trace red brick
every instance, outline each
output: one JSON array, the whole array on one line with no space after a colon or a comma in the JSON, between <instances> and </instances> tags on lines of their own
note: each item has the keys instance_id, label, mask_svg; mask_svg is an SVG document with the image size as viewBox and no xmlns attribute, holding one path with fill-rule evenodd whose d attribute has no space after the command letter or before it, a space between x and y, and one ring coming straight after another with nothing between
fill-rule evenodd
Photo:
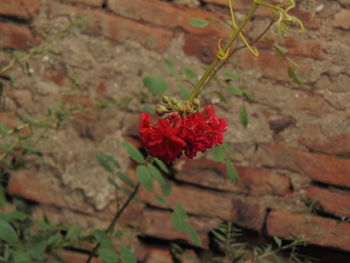
<instances>
[{"instance_id":1,"label":"red brick","mask_svg":"<svg viewBox=\"0 0 350 263\"><path fill-rule=\"evenodd\" d=\"M27 19L32 18L38 11L40 7L40 0L1 0L1 2L0 15L15 16L20 18Z\"/></svg>"},{"instance_id":2,"label":"red brick","mask_svg":"<svg viewBox=\"0 0 350 263\"><path fill-rule=\"evenodd\" d=\"M60 86L64 86L63 85L65 81L65 75L61 73L57 72L54 73L46 74L43 79L46 80L47 80L51 81Z\"/></svg>"},{"instance_id":3,"label":"red brick","mask_svg":"<svg viewBox=\"0 0 350 263\"><path fill-rule=\"evenodd\" d=\"M336 220L324 218L317 216L296 213L287 211L275 210L270 213L267 219L267 231L270 236L277 236L287 238L292 234L299 237L303 240L316 245L332 247L350 251L350 223L341 223Z\"/></svg>"},{"instance_id":4,"label":"red brick","mask_svg":"<svg viewBox=\"0 0 350 263\"><path fill-rule=\"evenodd\" d=\"M330 189L326 189L314 186L308 187L307 197L313 200L317 200L322 207L323 211L340 217L350 217L350 193L345 191Z\"/></svg>"},{"instance_id":5,"label":"red brick","mask_svg":"<svg viewBox=\"0 0 350 263\"><path fill-rule=\"evenodd\" d=\"M231 221L240 226L244 228L247 228L251 230L261 231L263 227L265 221L266 209L263 207L251 201L242 199L235 199L234 201L233 199L232 219Z\"/></svg>"},{"instance_id":6,"label":"red brick","mask_svg":"<svg viewBox=\"0 0 350 263\"><path fill-rule=\"evenodd\" d=\"M206 36L206 37L194 35L192 34L185 34L185 43L183 47L183 50L187 56L194 56L196 57L202 62L206 64L210 64L212 60L216 57L216 52L217 40L211 36Z\"/></svg>"},{"instance_id":7,"label":"red brick","mask_svg":"<svg viewBox=\"0 0 350 263\"><path fill-rule=\"evenodd\" d=\"M188 213L200 216L218 217L224 220L230 220L231 218L232 202L230 196L225 194L212 191L205 190L187 186L179 186L172 183L172 190L171 194L167 198L169 203L169 207L173 208L178 204L182 206ZM142 188L138 196L140 199L153 206L157 207L168 208L157 201L155 197L156 195L147 191ZM161 193L157 188L156 193Z\"/></svg>"},{"instance_id":8,"label":"red brick","mask_svg":"<svg viewBox=\"0 0 350 263\"><path fill-rule=\"evenodd\" d=\"M281 43L280 45L284 47L288 50L288 54L294 55L298 56L309 57L319 60L323 60L327 58L324 52L324 42L323 42L319 40L313 41L315 40L303 40L293 37L286 37Z\"/></svg>"},{"instance_id":9,"label":"red brick","mask_svg":"<svg viewBox=\"0 0 350 263\"><path fill-rule=\"evenodd\" d=\"M159 210L146 209L142 217L140 224L140 232L144 235L156 238L170 240L181 240L185 241L190 244L193 244L186 232L180 232L176 230L172 223L171 217L171 213L167 211ZM208 236L209 231L215 228L219 225L221 221L217 219L202 218L196 217L189 217L188 222L192 225L199 235L202 242L202 247L207 249L209 241Z\"/></svg>"},{"instance_id":10,"label":"red brick","mask_svg":"<svg viewBox=\"0 0 350 263\"><path fill-rule=\"evenodd\" d=\"M333 21L332 24L335 27L341 28L346 30L350 29L350 10L348 9L343 9L336 13Z\"/></svg>"},{"instance_id":11,"label":"red brick","mask_svg":"<svg viewBox=\"0 0 350 263\"><path fill-rule=\"evenodd\" d=\"M73 3L82 4L94 7L102 7L102 6L104 2L104 0L69 0L65 2Z\"/></svg>"},{"instance_id":12,"label":"red brick","mask_svg":"<svg viewBox=\"0 0 350 263\"><path fill-rule=\"evenodd\" d=\"M5 125L8 130L12 129L18 126L18 125L15 120L16 120L16 113L14 112L6 112L0 111L0 123Z\"/></svg>"},{"instance_id":13,"label":"red brick","mask_svg":"<svg viewBox=\"0 0 350 263\"><path fill-rule=\"evenodd\" d=\"M148 263L173 263L173 259L169 249L155 248L149 248L147 252L147 256L145 261L141 262ZM181 262L185 263L189 263L198 262L192 260L198 260L198 258L195 253L191 250L186 250L183 252L187 255L185 256L181 256ZM186 256L192 257L190 258L192 259L187 258Z\"/></svg>"},{"instance_id":14,"label":"red brick","mask_svg":"<svg viewBox=\"0 0 350 263\"><path fill-rule=\"evenodd\" d=\"M101 35L112 40L119 42L124 42L128 40L136 41L145 47L162 53L167 49L173 36L173 32L164 29L164 28L142 24L129 19L117 16L98 10L91 10L75 7L55 3L51 3L49 10L49 17L53 18L55 17L67 15L87 15L89 18L89 23L86 29L86 33L97 35Z\"/></svg>"},{"instance_id":15,"label":"red brick","mask_svg":"<svg viewBox=\"0 0 350 263\"><path fill-rule=\"evenodd\" d=\"M0 23L0 46L2 47L16 49L21 49L30 46L36 45L40 43L40 41L33 36L31 31L30 30L27 26L23 26L11 23Z\"/></svg>"},{"instance_id":16,"label":"red brick","mask_svg":"<svg viewBox=\"0 0 350 263\"><path fill-rule=\"evenodd\" d=\"M74 251L65 250L61 250L59 253L59 255L62 259L64 263L84 263L87 261L88 257L88 255ZM104 262L100 259L97 259L95 258L90 262L95 263L101 263Z\"/></svg>"},{"instance_id":17,"label":"red brick","mask_svg":"<svg viewBox=\"0 0 350 263\"><path fill-rule=\"evenodd\" d=\"M273 195L285 195L291 193L291 184L289 179L274 172L266 169L250 167L235 166L240 179L236 185L232 183L227 176L226 167L224 163L212 161L207 159L198 159L196 160L190 160L185 162L181 167L180 171L175 174L176 179L186 182L224 191L229 191L247 194L252 196Z\"/></svg>"},{"instance_id":18,"label":"red brick","mask_svg":"<svg viewBox=\"0 0 350 263\"><path fill-rule=\"evenodd\" d=\"M345 154L350 152L350 134L345 132L340 132L339 134L335 134L328 132L324 131L320 125L305 125L302 134L298 139L299 143L300 143L313 151L317 152L321 152L331 154Z\"/></svg>"},{"instance_id":19,"label":"red brick","mask_svg":"<svg viewBox=\"0 0 350 263\"><path fill-rule=\"evenodd\" d=\"M313 180L335 185L350 187L350 160L335 157L322 154L311 153L279 144L274 144L269 146L264 147L262 153L260 162L271 167L287 169L310 176Z\"/></svg>"}]
</instances>

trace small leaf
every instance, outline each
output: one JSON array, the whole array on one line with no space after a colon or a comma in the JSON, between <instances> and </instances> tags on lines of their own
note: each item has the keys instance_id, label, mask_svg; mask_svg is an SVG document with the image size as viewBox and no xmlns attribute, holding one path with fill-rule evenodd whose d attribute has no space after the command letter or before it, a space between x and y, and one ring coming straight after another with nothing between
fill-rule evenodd
<instances>
[{"instance_id":1,"label":"small leaf","mask_svg":"<svg viewBox=\"0 0 350 263\"><path fill-rule=\"evenodd\" d=\"M225 71L224 76L229 79L235 80L240 78L240 75L236 73L232 72L226 72Z\"/></svg>"},{"instance_id":2,"label":"small leaf","mask_svg":"<svg viewBox=\"0 0 350 263\"><path fill-rule=\"evenodd\" d=\"M171 192L171 186L168 180L165 178L163 176L157 168L151 164L148 164L147 167L151 175L154 176L154 177L160 186L162 190L162 193L166 196L168 196Z\"/></svg>"},{"instance_id":3,"label":"small leaf","mask_svg":"<svg viewBox=\"0 0 350 263\"><path fill-rule=\"evenodd\" d=\"M290 64L296 68L299 68L301 66L299 64L289 57L286 57L287 60Z\"/></svg>"},{"instance_id":4,"label":"small leaf","mask_svg":"<svg viewBox=\"0 0 350 263\"><path fill-rule=\"evenodd\" d=\"M96 239L102 248L109 248L113 246L113 243L111 239L104 231L97 229L94 231L94 235Z\"/></svg>"},{"instance_id":5,"label":"small leaf","mask_svg":"<svg viewBox=\"0 0 350 263\"><path fill-rule=\"evenodd\" d=\"M196 77L196 73L194 73L194 71L189 67L184 67L183 70L185 74L185 77L189 80L191 81L192 80Z\"/></svg>"},{"instance_id":6,"label":"small leaf","mask_svg":"<svg viewBox=\"0 0 350 263\"><path fill-rule=\"evenodd\" d=\"M30 256L27 252L16 250L15 254L14 252L13 255L13 263L27 263L32 261Z\"/></svg>"},{"instance_id":7,"label":"small leaf","mask_svg":"<svg viewBox=\"0 0 350 263\"><path fill-rule=\"evenodd\" d=\"M18 242L18 237L15 231L11 225L9 223L2 219L0 219L0 240L7 242L12 244Z\"/></svg>"},{"instance_id":8,"label":"small leaf","mask_svg":"<svg viewBox=\"0 0 350 263\"><path fill-rule=\"evenodd\" d=\"M188 223L186 229L187 227L187 234L188 234L190 238L194 245L195 244L197 246L201 246L201 240L197 232L193 227L192 225Z\"/></svg>"},{"instance_id":9,"label":"small leaf","mask_svg":"<svg viewBox=\"0 0 350 263\"><path fill-rule=\"evenodd\" d=\"M288 67L288 75L296 84L301 85L301 83L294 70L290 67Z\"/></svg>"},{"instance_id":10,"label":"small leaf","mask_svg":"<svg viewBox=\"0 0 350 263\"><path fill-rule=\"evenodd\" d=\"M156 163L161 170L166 173L169 173L169 171L165 163L162 161L156 158L154 159Z\"/></svg>"},{"instance_id":11,"label":"small leaf","mask_svg":"<svg viewBox=\"0 0 350 263\"><path fill-rule=\"evenodd\" d=\"M187 222L184 220L187 218L187 214L186 213L180 205L176 205L175 209L172 214L172 223L175 228L180 232L184 232L185 231L187 226Z\"/></svg>"},{"instance_id":12,"label":"small leaf","mask_svg":"<svg viewBox=\"0 0 350 263\"><path fill-rule=\"evenodd\" d=\"M135 186L135 184L128 176L121 172L117 172L117 176L125 183L131 187L134 188Z\"/></svg>"},{"instance_id":13,"label":"small leaf","mask_svg":"<svg viewBox=\"0 0 350 263\"><path fill-rule=\"evenodd\" d=\"M234 183L234 184L238 182L239 178L236 170L232 162L233 161L227 160L226 162L226 166L227 172L232 183Z\"/></svg>"},{"instance_id":14,"label":"small leaf","mask_svg":"<svg viewBox=\"0 0 350 263\"><path fill-rule=\"evenodd\" d=\"M143 107L143 111L148 113L153 114L155 113L155 108L152 106L148 104L145 104Z\"/></svg>"},{"instance_id":15,"label":"small leaf","mask_svg":"<svg viewBox=\"0 0 350 263\"><path fill-rule=\"evenodd\" d=\"M276 44L274 47L280 52L283 54L285 54L289 51L287 49L283 47Z\"/></svg>"},{"instance_id":16,"label":"small leaf","mask_svg":"<svg viewBox=\"0 0 350 263\"><path fill-rule=\"evenodd\" d=\"M282 243L281 239L275 236L273 236L274 241L275 241L279 248L281 247Z\"/></svg>"},{"instance_id":17,"label":"small leaf","mask_svg":"<svg viewBox=\"0 0 350 263\"><path fill-rule=\"evenodd\" d=\"M143 156L140 151L131 144L129 142L125 141L123 144L124 147L128 152L131 158L135 161L139 163L143 163L145 160Z\"/></svg>"},{"instance_id":18,"label":"small leaf","mask_svg":"<svg viewBox=\"0 0 350 263\"><path fill-rule=\"evenodd\" d=\"M120 187L117 183L113 178L109 177L108 179L108 183L115 187L117 189L121 188Z\"/></svg>"},{"instance_id":19,"label":"small leaf","mask_svg":"<svg viewBox=\"0 0 350 263\"><path fill-rule=\"evenodd\" d=\"M234 149L233 151L232 145L230 145L227 143L223 143L222 145L225 151L229 153L230 154L234 154Z\"/></svg>"},{"instance_id":20,"label":"small leaf","mask_svg":"<svg viewBox=\"0 0 350 263\"><path fill-rule=\"evenodd\" d=\"M2 208L7 204L6 197L6 193L5 189L1 184L0 186L0 208Z\"/></svg>"},{"instance_id":21,"label":"small leaf","mask_svg":"<svg viewBox=\"0 0 350 263\"><path fill-rule=\"evenodd\" d=\"M225 97L220 91L216 90L215 92L214 90L215 95L218 97L221 102L227 103L227 101Z\"/></svg>"},{"instance_id":22,"label":"small leaf","mask_svg":"<svg viewBox=\"0 0 350 263\"><path fill-rule=\"evenodd\" d=\"M249 100L250 101L254 100L253 99L253 96L251 92L247 90L242 90L242 92L243 96Z\"/></svg>"},{"instance_id":23,"label":"small leaf","mask_svg":"<svg viewBox=\"0 0 350 263\"><path fill-rule=\"evenodd\" d=\"M191 18L188 20L189 24L190 24L195 27L202 28L203 28L207 27L209 23L206 20L197 18Z\"/></svg>"},{"instance_id":24,"label":"small leaf","mask_svg":"<svg viewBox=\"0 0 350 263\"><path fill-rule=\"evenodd\" d=\"M189 91L188 90L188 89L185 84L181 83L179 83L178 86L181 95L184 100L188 100L188 99L190 95Z\"/></svg>"},{"instance_id":25,"label":"small leaf","mask_svg":"<svg viewBox=\"0 0 350 263\"><path fill-rule=\"evenodd\" d=\"M110 165L105 155L100 154L96 154L96 158L100 165L108 171L108 172L113 173L113 169Z\"/></svg>"},{"instance_id":26,"label":"small leaf","mask_svg":"<svg viewBox=\"0 0 350 263\"><path fill-rule=\"evenodd\" d=\"M167 206L169 205L169 201L168 203L167 199L162 196L157 195L156 198L157 201L161 204Z\"/></svg>"},{"instance_id":27,"label":"small leaf","mask_svg":"<svg viewBox=\"0 0 350 263\"><path fill-rule=\"evenodd\" d=\"M147 190L151 192L153 191L153 181L146 166L142 165L138 165L136 169L136 176L141 185Z\"/></svg>"},{"instance_id":28,"label":"small leaf","mask_svg":"<svg viewBox=\"0 0 350 263\"><path fill-rule=\"evenodd\" d=\"M124 234L123 233L122 231L118 230L117 230L114 235L114 237L118 239L122 238Z\"/></svg>"},{"instance_id":29,"label":"small leaf","mask_svg":"<svg viewBox=\"0 0 350 263\"><path fill-rule=\"evenodd\" d=\"M177 75L177 73L175 68L172 62L171 61L166 59L165 61L164 59L164 63L168 71L172 76L176 77Z\"/></svg>"},{"instance_id":30,"label":"small leaf","mask_svg":"<svg viewBox=\"0 0 350 263\"><path fill-rule=\"evenodd\" d=\"M125 188L120 188L120 192L121 191L127 195L127 196L131 196L132 193L133 192ZM132 197L134 198L132 200L138 203L142 203L141 200L136 197Z\"/></svg>"},{"instance_id":31,"label":"small leaf","mask_svg":"<svg viewBox=\"0 0 350 263\"><path fill-rule=\"evenodd\" d=\"M248 115L247 110L245 106L241 106L240 108L239 117L240 122L246 129L248 125Z\"/></svg>"},{"instance_id":32,"label":"small leaf","mask_svg":"<svg viewBox=\"0 0 350 263\"><path fill-rule=\"evenodd\" d=\"M100 248L99 251L99 256L103 261L105 263L116 263L118 260L118 258L116 254L112 249L106 248Z\"/></svg>"},{"instance_id":33,"label":"small leaf","mask_svg":"<svg viewBox=\"0 0 350 263\"><path fill-rule=\"evenodd\" d=\"M234 95L239 96L241 96L242 95L242 91L239 89L238 89L231 85L228 85L227 90Z\"/></svg>"},{"instance_id":34,"label":"small leaf","mask_svg":"<svg viewBox=\"0 0 350 263\"><path fill-rule=\"evenodd\" d=\"M120 255L121 253L122 262L125 263L137 263L137 260L133 252L129 249L124 247L120 247L119 249Z\"/></svg>"},{"instance_id":35,"label":"small leaf","mask_svg":"<svg viewBox=\"0 0 350 263\"><path fill-rule=\"evenodd\" d=\"M66 236L64 237L69 240L72 239L73 239L79 235L82 230L80 228L73 226L72 228L71 226Z\"/></svg>"},{"instance_id":36,"label":"small leaf","mask_svg":"<svg viewBox=\"0 0 350 263\"><path fill-rule=\"evenodd\" d=\"M212 149L212 154L215 160L221 162L225 161L225 159L226 157L224 152L222 146L214 146Z\"/></svg>"},{"instance_id":37,"label":"small leaf","mask_svg":"<svg viewBox=\"0 0 350 263\"><path fill-rule=\"evenodd\" d=\"M45 251L48 244L47 237L43 235L39 233L32 236L31 237L26 245L30 255L35 259L40 260L44 258Z\"/></svg>"},{"instance_id":38,"label":"small leaf","mask_svg":"<svg viewBox=\"0 0 350 263\"><path fill-rule=\"evenodd\" d=\"M158 77L154 76L146 76L143 80L144 86L153 94L158 96L163 94L168 88L168 84L162 79Z\"/></svg>"}]
</instances>

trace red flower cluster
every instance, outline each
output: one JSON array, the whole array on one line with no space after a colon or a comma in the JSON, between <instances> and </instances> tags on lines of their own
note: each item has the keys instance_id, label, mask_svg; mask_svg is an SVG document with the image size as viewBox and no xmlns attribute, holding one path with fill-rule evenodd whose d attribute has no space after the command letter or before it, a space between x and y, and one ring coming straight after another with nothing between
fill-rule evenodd
<instances>
[{"instance_id":1,"label":"red flower cluster","mask_svg":"<svg viewBox=\"0 0 350 263\"><path fill-rule=\"evenodd\" d=\"M180 157L183 153L189 158L194 158L198 151L204 152L208 149L212 148L214 144L219 146L223 141L223 134L226 130L227 123L225 119L216 117L214 106L207 105L202 113L196 112L182 119L178 113L173 113L165 118L159 118L157 124L152 126L151 123L151 115L147 113L142 113L141 115L140 132L141 142L148 150L151 155L158 158L163 161L169 163Z\"/></svg>"}]
</instances>

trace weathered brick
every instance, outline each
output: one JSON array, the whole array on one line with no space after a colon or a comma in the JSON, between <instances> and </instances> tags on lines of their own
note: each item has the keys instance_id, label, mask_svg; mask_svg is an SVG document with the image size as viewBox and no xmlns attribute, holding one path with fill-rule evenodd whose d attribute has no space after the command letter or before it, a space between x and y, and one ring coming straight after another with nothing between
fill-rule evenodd
<instances>
[{"instance_id":1,"label":"weathered brick","mask_svg":"<svg viewBox=\"0 0 350 263\"><path fill-rule=\"evenodd\" d=\"M173 263L173 259L169 249L165 249L152 247L153 248L148 248L146 260L141 262L148 263ZM181 262L186 263L188 263L197 262L193 260L198 260L198 258L195 253L191 250L187 250L189 249L183 251L186 255L181 256Z\"/></svg>"},{"instance_id":2,"label":"weathered brick","mask_svg":"<svg viewBox=\"0 0 350 263\"><path fill-rule=\"evenodd\" d=\"M0 46L2 47L14 49L21 49L30 46L36 45L40 43L40 41L34 37L32 33L28 27L11 23L0 23Z\"/></svg>"},{"instance_id":3,"label":"weathered brick","mask_svg":"<svg viewBox=\"0 0 350 263\"><path fill-rule=\"evenodd\" d=\"M171 213L167 211L159 210L146 209L143 214L140 224L140 232L144 235L156 238L170 240L181 240L185 241L190 244L194 244L193 243L185 232L179 232L172 224ZM209 231L215 228L220 224L220 220L211 218L189 217L188 221L194 228L197 232L202 242L201 246L207 249L209 241L208 236Z\"/></svg>"},{"instance_id":4,"label":"weathered brick","mask_svg":"<svg viewBox=\"0 0 350 263\"><path fill-rule=\"evenodd\" d=\"M92 10L69 6L56 3L51 3L49 9L49 17L52 18L67 15L86 15L90 18L85 32L96 35L101 35L109 39L119 42L124 42L128 40L136 41L145 47L162 53L167 49L173 36L173 32L160 27L142 24L132 20L118 16L113 15L99 10Z\"/></svg>"},{"instance_id":5,"label":"weathered brick","mask_svg":"<svg viewBox=\"0 0 350 263\"><path fill-rule=\"evenodd\" d=\"M281 46L285 47L288 51L288 54L294 55L298 56L309 57L320 60L322 60L326 59L326 55L324 51L324 47L325 45L323 41L319 40L303 40L293 37L287 37L281 42Z\"/></svg>"},{"instance_id":6,"label":"weathered brick","mask_svg":"<svg viewBox=\"0 0 350 263\"><path fill-rule=\"evenodd\" d=\"M235 166L240 179L237 184L233 184L228 178L226 170L226 166L224 163L212 161L207 159L197 159L188 161L181 165L180 171L175 174L176 179L186 182L224 191L229 191L248 194L252 196L271 195L286 195L291 193L291 184L288 178L266 169L250 167Z\"/></svg>"},{"instance_id":7,"label":"weathered brick","mask_svg":"<svg viewBox=\"0 0 350 263\"><path fill-rule=\"evenodd\" d=\"M72 3L82 4L94 7L102 7L102 6L104 2L104 0L67 0L69 1L65 0L67 1L65 2Z\"/></svg>"},{"instance_id":8,"label":"weathered brick","mask_svg":"<svg viewBox=\"0 0 350 263\"><path fill-rule=\"evenodd\" d=\"M169 206L165 206L157 201L155 197L156 195L147 191L142 188L138 195L139 198L152 206L165 208L169 207L174 208L178 204L182 206L188 213L201 216L217 217L227 221L231 219L232 202L230 196L225 194L207 190L199 189L193 187L185 186L181 186L172 184L172 190L171 194L167 198L168 203L169 201ZM158 187L155 192L160 194Z\"/></svg>"},{"instance_id":9,"label":"weathered brick","mask_svg":"<svg viewBox=\"0 0 350 263\"><path fill-rule=\"evenodd\" d=\"M87 261L88 257L88 255L74 251L66 250L61 250L59 253L59 255L62 259L64 263L84 263ZM101 263L104 262L100 259L97 259L95 258L90 262L95 263Z\"/></svg>"},{"instance_id":10,"label":"weathered brick","mask_svg":"<svg viewBox=\"0 0 350 263\"><path fill-rule=\"evenodd\" d=\"M307 175L316 181L336 185L350 187L350 160L326 155L307 152L279 144L274 144L265 147L264 146L260 156L260 162L271 167L287 169L303 174Z\"/></svg>"},{"instance_id":11,"label":"weathered brick","mask_svg":"<svg viewBox=\"0 0 350 263\"><path fill-rule=\"evenodd\" d=\"M24 19L28 19L33 17L38 11L40 7L40 0L1 0L1 4L0 15L13 16L15 16Z\"/></svg>"},{"instance_id":12,"label":"weathered brick","mask_svg":"<svg viewBox=\"0 0 350 263\"><path fill-rule=\"evenodd\" d=\"M233 201L232 218L232 222L242 227L247 228L251 230L261 231L265 222L266 208L255 203L251 201L242 199L234 199Z\"/></svg>"},{"instance_id":13,"label":"weathered brick","mask_svg":"<svg viewBox=\"0 0 350 263\"><path fill-rule=\"evenodd\" d=\"M338 134L332 134L334 133L324 131L320 125L305 125L303 131L302 135L298 139L299 143L300 143L313 151L317 152L321 152L331 154L345 154L350 152L350 134L345 131Z\"/></svg>"},{"instance_id":14,"label":"weathered brick","mask_svg":"<svg viewBox=\"0 0 350 263\"><path fill-rule=\"evenodd\" d=\"M217 49L216 51L217 40L211 36L206 36L206 37L194 35L192 34L185 34L185 43L183 47L183 50L187 56L194 56L196 57L202 62L206 64L210 64L212 60L216 57L216 55Z\"/></svg>"},{"instance_id":15,"label":"weathered brick","mask_svg":"<svg viewBox=\"0 0 350 263\"><path fill-rule=\"evenodd\" d=\"M339 221L322 217L279 210L275 210L268 215L267 222L267 231L270 236L277 236L287 238L292 234L299 237L303 240L316 245L332 247L350 251L350 223L340 223Z\"/></svg>"},{"instance_id":16,"label":"weathered brick","mask_svg":"<svg viewBox=\"0 0 350 263\"><path fill-rule=\"evenodd\" d=\"M323 211L340 217L350 217L350 193L346 191L337 190L333 189L326 189L314 186L308 187L307 197L311 199L319 202L322 207Z\"/></svg>"},{"instance_id":17,"label":"weathered brick","mask_svg":"<svg viewBox=\"0 0 350 263\"><path fill-rule=\"evenodd\" d=\"M340 28L345 29L345 30L350 29L350 10L348 9L342 9L336 14L335 15L334 19L332 23L333 26L336 27Z\"/></svg>"}]
</instances>

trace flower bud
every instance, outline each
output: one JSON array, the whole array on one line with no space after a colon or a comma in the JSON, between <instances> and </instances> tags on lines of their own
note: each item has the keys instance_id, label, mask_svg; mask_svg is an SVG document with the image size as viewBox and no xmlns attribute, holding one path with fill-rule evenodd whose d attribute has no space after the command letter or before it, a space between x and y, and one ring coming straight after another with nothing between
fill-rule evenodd
<instances>
[{"instance_id":1,"label":"flower bud","mask_svg":"<svg viewBox=\"0 0 350 263\"><path fill-rule=\"evenodd\" d=\"M162 99L163 102L165 103L169 103L169 98L167 96L163 96Z\"/></svg>"},{"instance_id":2,"label":"flower bud","mask_svg":"<svg viewBox=\"0 0 350 263\"><path fill-rule=\"evenodd\" d=\"M155 111L158 116L162 116L164 113L168 112L167 108L161 105L157 105L156 107L156 111Z\"/></svg>"},{"instance_id":3,"label":"flower bud","mask_svg":"<svg viewBox=\"0 0 350 263\"><path fill-rule=\"evenodd\" d=\"M200 104L200 100L197 98L196 97L193 101L193 105L197 106L197 108Z\"/></svg>"},{"instance_id":4,"label":"flower bud","mask_svg":"<svg viewBox=\"0 0 350 263\"><path fill-rule=\"evenodd\" d=\"M178 102L176 98L171 98L171 103L174 105L178 104Z\"/></svg>"}]
</instances>

